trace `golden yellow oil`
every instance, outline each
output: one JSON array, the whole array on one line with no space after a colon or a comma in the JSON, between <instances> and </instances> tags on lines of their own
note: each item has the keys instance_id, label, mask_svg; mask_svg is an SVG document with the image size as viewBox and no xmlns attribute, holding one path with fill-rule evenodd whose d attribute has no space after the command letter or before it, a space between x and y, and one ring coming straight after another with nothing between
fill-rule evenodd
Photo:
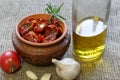
<instances>
[{"instance_id":1,"label":"golden yellow oil","mask_svg":"<svg viewBox=\"0 0 120 80\"><path fill-rule=\"evenodd\" d=\"M73 33L73 54L76 60L78 60L80 62L88 62L98 59L103 53L105 46L105 40L106 36L107 28L104 24L103 20L101 18L95 17L88 17L90 18L86 18L81 21L80 22L74 30Z\"/></svg>"}]
</instances>

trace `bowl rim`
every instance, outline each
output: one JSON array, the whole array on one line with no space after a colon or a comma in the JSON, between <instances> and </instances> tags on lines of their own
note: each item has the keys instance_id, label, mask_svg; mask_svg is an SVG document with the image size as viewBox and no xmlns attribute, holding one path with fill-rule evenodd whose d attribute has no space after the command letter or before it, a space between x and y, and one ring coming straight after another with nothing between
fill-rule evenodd
<instances>
[{"instance_id":1,"label":"bowl rim","mask_svg":"<svg viewBox=\"0 0 120 80\"><path fill-rule=\"evenodd\" d=\"M21 36L18 30L18 25L25 19L29 17L35 16L38 15L52 15L50 14L43 13L41 14L34 14L23 17L17 24L15 28L15 33L19 40L27 44L35 46L46 46L54 44L61 41L65 36L67 32L67 25L66 24L62 19L58 18L64 25L64 30L61 36L58 38L56 40L45 43L36 43L26 40L22 37Z\"/></svg>"}]
</instances>

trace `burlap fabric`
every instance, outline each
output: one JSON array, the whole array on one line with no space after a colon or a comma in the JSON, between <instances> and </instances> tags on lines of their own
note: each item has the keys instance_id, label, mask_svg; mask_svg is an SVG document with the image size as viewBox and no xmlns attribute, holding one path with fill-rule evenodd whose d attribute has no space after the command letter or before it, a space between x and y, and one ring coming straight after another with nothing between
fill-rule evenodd
<instances>
[{"instance_id":1,"label":"burlap fabric","mask_svg":"<svg viewBox=\"0 0 120 80\"><path fill-rule=\"evenodd\" d=\"M81 64L81 70L79 75L77 79L75 80L120 80L120 60L120 37L119 39L120 33L120 0L112 0L109 23L108 30L107 34L106 47L104 54L100 60L96 62L92 63ZM61 14L67 18L67 20L66 22L69 29L69 31L71 31L72 23L72 0L0 0L0 54L7 50L14 50L11 40L11 36L14 29L19 20L24 17L31 14L38 13L44 13L44 9L47 3L49 3L49 2L54 5L59 5L64 2L64 6L62 8ZM23 61L21 69L17 72L13 74L8 74L4 73L0 68L0 80L31 80L25 75L25 71L28 70L30 70L34 72L39 78L40 79L43 74L48 72L52 74L51 80L61 80L56 74L54 65L48 66L35 66L27 63ZM72 51L71 47L72 47L71 45L69 49L66 53L64 57L72 57Z\"/></svg>"}]
</instances>

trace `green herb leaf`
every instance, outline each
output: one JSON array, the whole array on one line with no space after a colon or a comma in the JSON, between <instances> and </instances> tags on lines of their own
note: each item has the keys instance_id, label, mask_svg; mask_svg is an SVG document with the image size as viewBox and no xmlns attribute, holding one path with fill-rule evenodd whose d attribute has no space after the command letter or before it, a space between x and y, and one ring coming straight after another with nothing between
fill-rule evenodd
<instances>
[{"instance_id":1,"label":"green herb leaf","mask_svg":"<svg viewBox=\"0 0 120 80\"><path fill-rule=\"evenodd\" d=\"M64 20L66 20L66 18L65 18L60 15L57 15Z\"/></svg>"},{"instance_id":2,"label":"green herb leaf","mask_svg":"<svg viewBox=\"0 0 120 80\"><path fill-rule=\"evenodd\" d=\"M51 15L48 21L49 25L51 20L53 16L53 15Z\"/></svg>"},{"instance_id":3,"label":"green herb leaf","mask_svg":"<svg viewBox=\"0 0 120 80\"><path fill-rule=\"evenodd\" d=\"M44 9L49 13L51 14L51 11L49 11L49 8Z\"/></svg>"},{"instance_id":4,"label":"green herb leaf","mask_svg":"<svg viewBox=\"0 0 120 80\"><path fill-rule=\"evenodd\" d=\"M52 7L50 3L48 4L47 5L50 11L51 10L52 12Z\"/></svg>"},{"instance_id":5,"label":"green herb leaf","mask_svg":"<svg viewBox=\"0 0 120 80\"><path fill-rule=\"evenodd\" d=\"M50 3L46 5L48 6L44 9L48 12L47 13L51 14L51 15L48 22L49 24L52 18L57 19L57 17L62 18L60 19L67 20L59 14L60 11L63 5L63 3L58 7L53 6L55 7L53 7Z\"/></svg>"},{"instance_id":6,"label":"green herb leaf","mask_svg":"<svg viewBox=\"0 0 120 80\"><path fill-rule=\"evenodd\" d=\"M62 6L63 6L63 2L56 10L56 13L59 13Z\"/></svg>"}]
</instances>

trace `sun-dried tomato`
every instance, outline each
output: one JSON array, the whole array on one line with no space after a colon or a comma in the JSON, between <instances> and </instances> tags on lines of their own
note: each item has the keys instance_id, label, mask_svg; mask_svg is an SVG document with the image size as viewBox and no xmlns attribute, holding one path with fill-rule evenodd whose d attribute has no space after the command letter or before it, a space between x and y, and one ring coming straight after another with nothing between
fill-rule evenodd
<instances>
[{"instance_id":1,"label":"sun-dried tomato","mask_svg":"<svg viewBox=\"0 0 120 80\"><path fill-rule=\"evenodd\" d=\"M58 21L53 19L52 19L50 24L48 24L48 20L47 20L43 18L38 19L30 18L27 22L26 20L26 24L25 22L24 24L19 26L19 31L21 36L25 39L32 42L39 43L44 43L56 40L58 38L62 35L63 31L61 27L58 25Z\"/></svg>"},{"instance_id":2,"label":"sun-dried tomato","mask_svg":"<svg viewBox=\"0 0 120 80\"><path fill-rule=\"evenodd\" d=\"M37 41L39 43L43 42L44 36L40 34L38 34Z\"/></svg>"}]
</instances>

